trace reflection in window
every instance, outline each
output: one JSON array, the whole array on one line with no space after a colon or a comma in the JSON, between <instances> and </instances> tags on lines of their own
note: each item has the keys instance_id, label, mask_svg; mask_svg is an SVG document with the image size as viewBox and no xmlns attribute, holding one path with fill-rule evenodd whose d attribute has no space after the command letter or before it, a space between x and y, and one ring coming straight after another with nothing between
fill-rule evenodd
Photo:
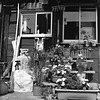
<instances>
[{"instance_id":1,"label":"reflection in window","mask_svg":"<svg viewBox=\"0 0 100 100\"><path fill-rule=\"evenodd\" d=\"M29 36L30 33L31 35L31 36L50 37L52 36L52 12L38 12L34 13L22 14L21 21L21 32L23 36Z\"/></svg>"},{"instance_id":2,"label":"reflection in window","mask_svg":"<svg viewBox=\"0 0 100 100\"><path fill-rule=\"evenodd\" d=\"M78 39L79 37L79 33L78 35L79 31L79 11L78 7L71 7L71 8L70 10L68 6L66 9L66 13L65 11L63 15L64 17L64 39L72 40L73 39Z\"/></svg>"},{"instance_id":3,"label":"reflection in window","mask_svg":"<svg viewBox=\"0 0 100 100\"><path fill-rule=\"evenodd\" d=\"M23 34L28 33L33 33L34 35L35 31L35 14L30 14L26 15L23 15L23 22L22 20L23 29L22 27Z\"/></svg>"},{"instance_id":4,"label":"reflection in window","mask_svg":"<svg viewBox=\"0 0 100 100\"><path fill-rule=\"evenodd\" d=\"M92 39L96 40L96 9L95 8L93 9L92 7L92 9L88 7L81 7L81 38L82 39L86 38L83 36L86 34L86 35L90 36L87 38ZM83 34L82 33L83 31L85 34Z\"/></svg>"},{"instance_id":5,"label":"reflection in window","mask_svg":"<svg viewBox=\"0 0 100 100\"><path fill-rule=\"evenodd\" d=\"M36 33L43 34L51 34L51 24L52 26L51 21L51 13L37 13L37 21L36 25L37 23Z\"/></svg>"}]
</instances>

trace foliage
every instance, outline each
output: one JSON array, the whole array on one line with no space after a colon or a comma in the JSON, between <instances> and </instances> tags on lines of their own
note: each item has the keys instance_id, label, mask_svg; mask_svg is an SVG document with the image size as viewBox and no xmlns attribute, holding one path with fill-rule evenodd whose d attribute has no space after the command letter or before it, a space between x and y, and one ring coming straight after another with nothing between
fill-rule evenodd
<instances>
[{"instance_id":1,"label":"foliage","mask_svg":"<svg viewBox=\"0 0 100 100\"><path fill-rule=\"evenodd\" d=\"M46 80L48 81L52 81L52 76L56 76L54 75L59 76L60 76L61 73L63 73L63 69L68 69L68 67L70 71L71 67L72 61L71 57L66 57L64 53L65 53L65 47L57 44L55 47L50 48L47 52L46 62L44 68L43 69L45 73L44 77L45 76L46 76Z\"/></svg>"},{"instance_id":2,"label":"foliage","mask_svg":"<svg viewBox=\"0 0 100 100\"><path fill-rule=\"evenodd\" d=\"M78 55L76 62L77 67L78 71L85 71L87 68L87 63L85 59L84 59L82 54L81 53L79 54Z\"/></svg>"},{"instance_id":3,"label":"foliage","mask_svg":"<svg viewBox=\"0 0 100 100\"><path fill-rule=\"evenodd\" d=\"M81 33L84 37L83 38L83 42L79 40L78 42L72 42L69 47L71 51L76 50L86 49L90 51L93 50L96 45L96 42L94 41L92 36L86 32L84 31L81 32Z\"/></svg>"},{"instance_id":4,"label":"foliage","mask_svg":"<svg viewBox=\"0 0 100 100\"><path fill-rule=\"evenodd\" d=\"M71 42L70 46L69 47L71 51L75 50L73 51L77 50L86 49L90 51L94 49L95 46L96 48L96 44L95 41L89 40L85 40L83 43L79 41L77 42Z\"/></svg>"},{"instance_id":5,"label":"foliage","mask_svg":"<svg viewBox=\"0 0 100 100\"><path fill-rule=\"evenodd\" d=\"M52 82L52 77L57 76L58 76L58 80L55 82L58 84L58 88L62 88L73 89L84 89L82 88L88 89L89 87L85 82L84 84L80 82L79 77L75 74L73 74L71 73L72 67L73 62L71 57L65 57L64 52L64 48L66 48L57 44L55 47L51 48L50 49L48 53L47 54L47 61L46 59L45 68L44 66L43 70L45 73L46 79L45 77L46 81L51 82ZM86 63L85 64L85 59L83 59L82 54L79 54L77 60L77 66L80 71L81 68L83 72L84 68L84 67Z\"/></svg>"},{"instance_id":6,"label":"foliage","mask_svg":"<svg viewBox=\"0 0 100 100\"><path fill-rule=\"evenodd\" d=\"M58 79L56 83L58 84L58 88L62 88L73 89L82 89L82 85L79 81L77 76L70 73L65 73L67 74L60 79Z\"/></svg>"},{"instance_id":7,"label":"foliage","mask_svg":"<svg viewBox=\"0 0 100 100\"><path fill-rule=\"evenodd\" d=\"M36 83L36 85L40 86L42 81L42 69L45 64L46 56L45 57L45 52L43 51L39 51L35 49L34 50L34 69L35 77L36 81L35 79Z\"/></svg>"},{"instance_id":8,"label":"foliage","mask_svg":"<svg viewBox=\"0 0 100 100\"><path fill-rule=\"evenodd\" d=\"M80 72L78 74L74 74L70 73L70 71L65 69L63 70L64 72L63 73L65 74L61 74L62 78L58 79L57 82L60 88L74 89L89 89L89 85L85 82L85 79L80 79L80 77L76 75L84 73L82 72L85 71L87 67L87 63L83 57L82 54L78 54L77 61L76 60L78 71Z\"/></svg>"},{"instance_id":9,"label":"foliage","mask_svg":"<svg viewBox=\"0 0 100 100\"><path fill-rule=\"evenodd\" d=\"M47 58L48 62L52 65L58 65L59 63L63 63L64 58L65 60L64 53L64 46L58 45L58 43L55 47L51 47L47 52L49 52L47 54Z\"/></svg>"}]
</instances>

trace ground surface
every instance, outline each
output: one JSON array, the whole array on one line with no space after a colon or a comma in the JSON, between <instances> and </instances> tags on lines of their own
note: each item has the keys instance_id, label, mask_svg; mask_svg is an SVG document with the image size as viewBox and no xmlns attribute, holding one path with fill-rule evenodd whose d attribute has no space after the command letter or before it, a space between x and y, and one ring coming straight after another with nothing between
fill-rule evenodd
<instances>
[{"instance_id":1,"label":"ground surface","mask_svg":"<svg viewBox=\"0 0 100 100\"><path fill-rule=\"evenodd\" d=\"M33 93L25 92L15 92L13 93L9 93L5 95L1 96L0 95L0 100L45 100L41 98L42 97L34 96ZM100 94L98 94L97 99L98 100L100 100Z\"/></svg>"},{"instance_id":2,"label":"ground surface","mask_svg":"<svg viewBox=\"0 0 100 100\"><path fill-rule=\"evenodd\" d=\"M1 96L0 95L0 100L45 100L41 98L42 97L34 96L33 93L25 92L12 92L14 93L9 93L5 95Z\"/></svg>"}]
</instances>

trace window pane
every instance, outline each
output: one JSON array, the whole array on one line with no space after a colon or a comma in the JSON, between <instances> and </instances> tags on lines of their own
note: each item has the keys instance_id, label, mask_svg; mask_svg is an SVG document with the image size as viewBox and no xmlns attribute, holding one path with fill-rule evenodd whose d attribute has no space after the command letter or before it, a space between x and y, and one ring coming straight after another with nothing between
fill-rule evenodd
<instances>
[{"instance_id":1,"label":"window pane","mask_svg":"<svg viewBox=\"0 0 100 100\"><path fill-rule=\"evenodd\" d=\"M79 23L77 22L67 22L67 25L64 25L64 39L71 40L76 40L74 39L78 40L79 38Z\"/></svg>"},{"instance_id":2,"label":"window pane","mask_svg":"<svg viewBox=\"0 0 100 100\"><path fill-rule=\"evenodd\" d=\"M79 7L75 6L77 7L74 6L74 7L69 6L71 7L66 7L66 9L64 13L63 14L64 30L64 40L67 40L65 39L70 40L78 40L79 38Z\"/></svg>"},{"instance_id":3,"label":"window pane","mask_svg":"<svg viewBox=\"0 0 100 100\"><path fill-rule=\"evenodd\" d=\"M42 34L51 34L51 14L37 14L37 30L39 30L39 33Z\"/></svg>"},{"instance_id":4,"label":"window pane","mask_svg":"<svg viewBox=\"0 0 100 100\"><path fill-rule=\"evenodd\" d=\"M23 33L23 34L27 33L25 34L29 33L33 33L34 35L35 31L35 14L25 14L27 15L23 15L23 23L22 21L23 27L23 31L22 29Z\"/></svg>"},{"instance_id":5,"label":"window pane","mask_svg":"<svg viewBox=\"0 0 100 100\"><path fill-rule=\"evenodd\" d=\"M81 38L82 40L86 39L85 36L88 36L89 39L93 39L96 40L96 9L91 7L92 8L86 7L82 7L81 12Z\"/></svg>"}]
</instances>

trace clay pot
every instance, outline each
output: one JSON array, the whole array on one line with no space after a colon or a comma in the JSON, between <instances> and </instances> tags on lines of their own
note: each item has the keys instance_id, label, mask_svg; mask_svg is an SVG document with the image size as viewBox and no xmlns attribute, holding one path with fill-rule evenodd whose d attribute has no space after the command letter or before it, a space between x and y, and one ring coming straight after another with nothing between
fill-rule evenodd
<instances>
[{"instance_id":1,"label":"clay pot","mask_svg":"<svg viewBox=\"0 0 100 100\"><path fill-rule=\"evenodd\" d=\"M8 93L9 92L9 88L7 84L4 82L0 82L0 95L3 95Z\"/></svg>"}]
</instances>

